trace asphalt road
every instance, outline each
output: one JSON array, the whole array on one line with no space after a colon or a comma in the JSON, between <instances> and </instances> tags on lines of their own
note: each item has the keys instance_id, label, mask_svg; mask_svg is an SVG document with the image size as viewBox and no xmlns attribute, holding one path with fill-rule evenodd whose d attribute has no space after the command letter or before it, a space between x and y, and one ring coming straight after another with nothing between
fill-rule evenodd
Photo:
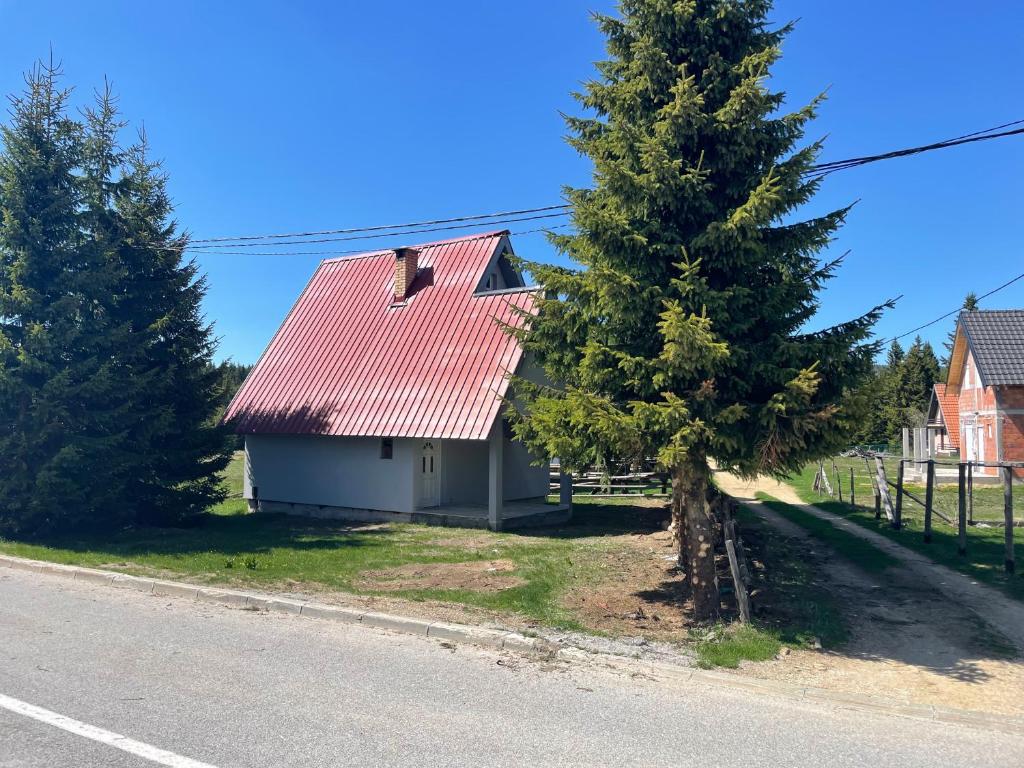
<instances>
[{"instance_id":1,"label":"asphalt road","mask_svg":"<svg viewBox=\"0 0 1024 768\"><path fill-rule=\"evenodd\" d=\"M744 766L1010 766L1024 764L1024 739L971 728L825 708L734 690L629 677L621 672L527 660L509 654L443 646L437 641L297 617L227 608L3 569L0 573L0 766L6 768L103 767L356 766Z\"/></svg>"}]
</instances>

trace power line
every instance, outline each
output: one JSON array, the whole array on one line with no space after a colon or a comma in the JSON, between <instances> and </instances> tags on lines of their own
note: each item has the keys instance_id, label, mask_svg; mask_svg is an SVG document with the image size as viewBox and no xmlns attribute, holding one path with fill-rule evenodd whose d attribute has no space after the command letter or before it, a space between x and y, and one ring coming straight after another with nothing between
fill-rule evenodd
<instances>
[{"instance_id":1,"label":"power line","mask_svg":"<svg viewBox=\"0 0 1024 768\"><path fill-rule=\"evenodd\" d=\"M511 223L563 217L568 212L560 212L515 218L492 220L485 223L469 224L461 224L397 231L384 233L366 234L327 238L277 241L274 245L301 245L385 238L401 235L416 235L423 233L463 229L470 227ZM194 247L190 245L186 246L187 250L203 252L213 252L213 249L238 248L244 248L266 246L265 242L242 242L240 243L221 243Z\"/></svg>"},{"instance_id":2,"label":"power line","mask_svg":"<svg viewBox=\"0 0 1024 768\"><path fill-rule=\"evenodd\" d=\"M420 232L449 231L493 224L502 224L546 218L556 218L571 214L569 203L485 214L479 214L396 224L297 232L193 239L184 249L200 252L208 252L217 249L256 247L261 244L270 247L289 245L314 244L355 240L383 238L402 235L414 235ZM818 164L805 171L806 178L816 180L837 171L871 163L985 140L1005 137L1024 133L1024 128L1001 130L1024 124L1024 120L1018 120L966 134L940 142L883 153ZM182 251L181 247L143 246L157 250ZM347 237L328 237L334 235L351 235ZM544 214L535 216L526 214Z\"/></svg>"},{"instance_id":3,"label":"power line","mask_svg":"<svg viewBox=\"0 0 1024 768\"><path fill-rule=\"evenodd\" d=\"M1017 135L1024 133L1024 127L999 132L1000 128L1024 124L1024 120L1018 120L981 131L930 144L887 152L882 154L859 157L819 164L809 168L804 174L812 179L818 179L839 170L844 170L875 162L918 154L930 151L993 139Z\"/></svg>"},{"instance_id":4,"label":"power line","mask_svg":"<svg viewBox=\"0 0 1024 768\"><path fill-rule=\"evenodd\" d=\"M880 342L879 345L886 345L929 327L951 316L959 313L963 309L963 305L937 318L897 336L892 337ZM987 298L1024 278L1024 272L1013 278L994 289L980 296L975 299L979 302Z\"/></svg>"},{"instance_id":5,"label":"power line","mask_svg":"<svg viewBox=\"0 0 1024 768\"><path fill-rule=\"evenodd\" d=\"M481 214L390 225L378 225L374 226L278 234L248 235L229 237L217 237L192 240L191 243L211 243L231 241L243 241L322 236L411 228L459 222L477 221L502 217L506 217L545 212L568 208L569 204L561 204L542 207L499 212L488 214Z\"/></svg>"},{"instance_id":6,"label":"power line","mask_svg":"<svg viewBox=\"0 0 1024 768\"><path fill-rule=\"evenodd\" d=\"M332 257L360 254L367 254L382 253L390 249L381 249L377 251L367 251L363 248L340 251L232 251L225 250L200 252L201 255L233 255L256 256L309 256ZM568 222L547 227L524 230L508 231L508 235L525 235L569 227ZM475 236L463 238L462 242L489 238L494 236L492 232Z\"/></svg>"}]
</instances>

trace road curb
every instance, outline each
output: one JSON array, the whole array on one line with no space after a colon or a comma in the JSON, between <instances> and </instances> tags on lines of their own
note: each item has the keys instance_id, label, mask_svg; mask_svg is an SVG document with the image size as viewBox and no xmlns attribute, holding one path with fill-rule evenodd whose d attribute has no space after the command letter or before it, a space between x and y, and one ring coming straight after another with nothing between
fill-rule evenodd
<instances>
[{"instance_id":1,"label":"road curb","mask_svg":"<svg viewBox=\"0 0 1024 768\"><path fill-rule=\"evenodd\" d=\"M116 588L126 588L154 595L196 600L233 607L289 613L312 619L354 624L446 641L528 654L540 654L569 662L596 663L642 675L691 684L702 684L762 695L782 696L808 704L823 704L838 708L900 716L1024 735L1024 718L930 705L895 703L861 694L799 686L726 672L696 669L660 662L589 652L509 631L440 622L298 600L259 593L134 576L96 569L52 563L0 554L0 568L60 576Z\"/></svg>"}]
</instances>

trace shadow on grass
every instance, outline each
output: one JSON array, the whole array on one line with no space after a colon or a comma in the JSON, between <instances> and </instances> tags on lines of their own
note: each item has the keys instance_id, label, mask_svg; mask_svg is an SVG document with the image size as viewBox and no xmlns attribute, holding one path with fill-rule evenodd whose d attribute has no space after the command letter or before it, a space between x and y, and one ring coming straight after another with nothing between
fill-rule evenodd
<instances>
[{"instance_id":1,"label":"shadow on grass","mask_svg":"<svg viewBox=\"0 0 1024 768\"><path fill-rule=\"evenodd\" d=\"M164 555L185 555L215 551L224 555L263 554L275 548L298 550L338 550L369 546L375 538L388 536L394 532L388 527L378 524L349 524L276 514L221 515L205 514L193 518L187 526L169 527L138 527L112 533L81 534L8 541L77 552L101 551L124 559L139 554Z\"/></svg>"},{"instance_id":2,"label":"shadow on grass","mask_svg":"<svg viewBox=\"0 0 1024 768\"><path fill-rule=\"evenodd\" d=\"M636 504L639 497L624 497L622 501L612 500L590 501L578 498L574 500L572 519L567 523L555 526L520 529L515 532L519 535L557 539L569 539L633 534L637 535L648 534L664 529L670 515L667 502L648 506Z\"/></svg>"},{"instance_id":3,"label":"shadow on grass","mask_svg":"<svg viewBox=\"0 0 1024 768\"><path fill-rule=\"evenodd\" d=\"M945 565L982 581L999 587L1018 600L1024 600L1024 573L1008 574L1004 571L1005 551L1004 529L1000 528L985 528L978 526L968 528L966 555L959 555L958 531L937 519L933 519L932 541L926 544L923 539L923 516L905 502L902 530L894 530L886 519L875 520L873 510L832 500L812 501L815 506L876 532L914 551L927 556L936 562ZM1018 530L1015 536L1019 562L1023 553L1024 530Z\"/></svg>"}]
</instances>

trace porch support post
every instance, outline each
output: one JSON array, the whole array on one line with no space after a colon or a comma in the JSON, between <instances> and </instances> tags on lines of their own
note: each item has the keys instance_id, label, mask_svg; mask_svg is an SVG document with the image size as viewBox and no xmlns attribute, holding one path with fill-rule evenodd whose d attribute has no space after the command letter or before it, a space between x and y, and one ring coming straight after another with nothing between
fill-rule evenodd
<instances>
[{"instance_id":1,"label":"porch support post","mask_svg":"<svg viewBox=\"0 0 1024 768\"><path fill-rule=\"evenodd\" d=\"M567 473L561 472L559 476L560 483L559 492L559 504L572 508L572 475Z\"/></svg>"},{"instance_id":2,"label":"porch support post","mask_svg":"<svg viewBox=\"0 0 1024 768\"><path fill-rule=\"evenodd\" d=\"M489 528L494 531L501 531L503 511L503 420L499 417L496 421L488 440L489 446L488 497L488 518Z\"/></svg>"}]
</instances>

